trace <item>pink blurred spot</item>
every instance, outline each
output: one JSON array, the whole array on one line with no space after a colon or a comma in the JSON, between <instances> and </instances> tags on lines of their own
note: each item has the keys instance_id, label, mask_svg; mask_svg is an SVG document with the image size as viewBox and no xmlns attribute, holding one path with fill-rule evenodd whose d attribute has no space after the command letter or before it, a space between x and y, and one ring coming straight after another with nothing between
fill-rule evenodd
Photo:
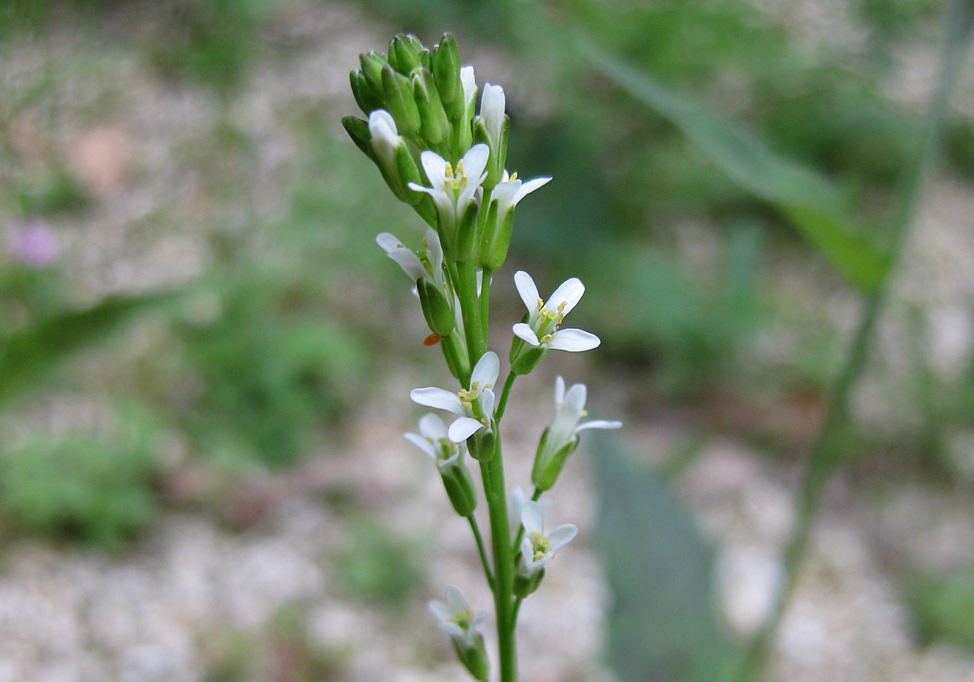
<instances>
[{"instance_id":1,"label":"pink blurred spot","mask_svg":"<svg viewBox=\"0 0 974 682\"><path fill-rule=\"evenodd\" d=\"M14 259L28 267L42 267L52 262L57 256L59 252L59 245L56 235L43 221L35 220L14 231L9 240L9 248Z\"/></svg>"}]
</instances>

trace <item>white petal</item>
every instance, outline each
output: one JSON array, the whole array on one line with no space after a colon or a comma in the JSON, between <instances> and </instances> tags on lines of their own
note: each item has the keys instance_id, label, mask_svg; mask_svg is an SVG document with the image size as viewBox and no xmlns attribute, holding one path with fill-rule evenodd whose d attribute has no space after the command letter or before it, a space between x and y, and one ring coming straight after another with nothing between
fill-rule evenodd
<instances>
[{"instance_id":1,"label":"white petal","mask_svg":"<svg viewBox=\"0 0 974 682\"><path fill-rule=\"evenodd\" d=\"M514 335L520 338L532 346L537 347L540 343L535 332L531 328L527 323L515 323L512 328Z\"/></svg>"},{"instance_id":2,"label":"white petal","mask_svg":"<svg viewBox=\"0 0 974 682\"><path fill-rule=\"evenodd\" d=\"M484 120L489 132L493 134L499 134L505 112L506 100L504 91L501 86L485 83L481 100L480 113Z\"/></svg>"},{"instance_id":3,"label":"white petal","mask_svg":"<svg viewBox=\"0 0 974 682\"><path fill-rule=\"evenodd\" d=\"M433 387L427 387L414 389L410 393L410 398L415 402L421 405L438 409L443 409L459 415L465 415L461 401L457 394L449 392L444 389Z\"/></svg>"},{"instance_id":4,"label":"white petal","mask_svg":"<svg viewBox=\"0 0 974 682\"><path fill-rule=\"evenodd\" d=\"M452 442L459 443L463 442L472 435L484 427L484 424L475 418L467 417L460 417L450 425L448 432L448 437Z\"/></svg>"},{"instance_id":5,"label":"white petal","mask_svg":"<svg viewBox=\"0 0 974 682\"><path fill-rule=\"evenodd\" d=\"M491 419L493 416L495 401L495 393L489 389L481 390L480 401L480 405L483 415Z\"/></svg>"},{"instance_id":6,"label":"white petal","mask_svg":"<svg viewBox=\"0 0 974 682\"><path fill-rule=\"evenodd\" d=\"M553 312L558 311L563 303L564 307L561 311L565 316L575 307L584 293L585 288L582 282L577 278L574 277L567 280L560 285L551 296L546 303L546 307Z\"/></svg>"},{"instance_id":7,"label":"white petal","mask_svg":"<svg viewBox=\"0 0 974 682\"><path fill-rule=\"evenodd\" d=\"M487 619L487 615L486 611L479 611L474 617L469 624L471 631Z\"/></svg>"},{"instance_id":8,"label":"white petal","mask_svg":"<svg viewBox=\"0 0 974 682\"><path fill-rule=\"evenodd\" d=\"M372 112L369 117L368 125L371 137L371 145L374 152L387 163L393 163L395 152L395 147L402 143L402 139L398 134L394 118L387 112L380 109Z\"/></svg>"},{"instance_id":9,"label":"white petal","mask_svg":"<svg viewBox=\"0 0 974 682\"><path fill-rule=\"evenodd\" d=\"M394 235L387 232L377 234L375 241L387 254L399 248L405 248L404 244Z\"/></svg>"},{"instance_id":10,"label":"white petal","mask_svg":"<svg viewBox=\"0 0 974 682\"><path fill-rule=\"evenodd\" d=\"M492 351L487 351L482 356L473 369L471 375L471 389L476 384L480 388L493 388L496 384L499 373L499 359L496 353Z\"/></svg>"},{"instance_id":11,"label":"white petal","mask_svg":"<svg viewBox=\"0 0 974 682\"><path fill-rule=\"evenodd\" d=\"M465 638L466 634L462 628L458 624L448 621L446 622L440 622L438 625L442 630L453 637L461 640Z\"/></svg>"},{"instance_id":12,"label":"white petal","mask_svg":"<svg viewBox=\"0 0 974 682\"><path fill-rule=\"evenodd\" d=\"M446 175L446 167L447 163L444 158L432 151L426 150L421 153L421 162L432 187L440 191L444 191Z\"/></svg>"},{"instance_id":13,"label":"white petal","mask_svg":"<svg viewBox=\"0 0 974 682\"><path fill-rule=\"evenodd\" d=\"M432 413L428 413L419 419L419 425L420 433L427 438L435 441L446 437L447 431L446 427L443 421L438 415Z\"/></svg>"},{"instance_id":14,"label":"white petal","mask_svg":"<svg viewBox=\"0 0 974 682\"><path fill-rule=\"evenodd\" d=\"M483 182L482 175L487 164L489 156L489 148L486 144L480 143L470 148L464 155L462 159L464 172L468 179L468 188L472 186L475 188ZM473 185L475 178L479 180Z\"/></svg>"},{"instance_id":15,"label":"white petal","mask_svg":"<svg viewBox=\"0 0 974 682\"><path fill-rule=\"evenodd\" d=\"M424 279L427 273L425 269L418 257L410 250L406 248L399 248L388 253L389 257L396 262L405 273L414 283L419 279Z\"/></svg>"},{"instance_id":16,"label":"white petal","mask_svg":"<svg viewBox=\"0 0 974 682\"><path fill-rule=\"evenodd\" d=\"M508 514L509 525L512 533L516 533L518 528L521 524L521 510L527 498L523 490L519 487L514 487L508 494L506 499Z\"/></svg>"},{"instance_id":17,"label":"white petal","mask_svg":"<svg viewBox=\"0 0 974 682\"><path fill-rule=\"evenodd\" d=\"M553 553L572 540L577 534L578 528L572 524L565 524L559 526L552 531L548 537L550 551Z\"/></svg>"},{"instance_id":18,"label":"white petal","mask_svg":"<svg viewBox=\"0 0 974 682\"><path fill-rule=\"evenodd\" d=\"M587 394L587 389L584 384L578 383L570 387L565 395L564 403L575 414L576 420L584 410Z\"/></svg>"},{"instance_id":19,"label":"white petal","mask_svg":"<svg viewBox=\"0 0 974 682\"><path fill-rule=\"evenodd\" d=\"M617 429L622 427L622 421L592 420L591 421L585 422L579 425L575 429L575 433L588 429Z\"/></svg>"},{"instance_id":20,"label":"white petal","mask_svg":"<svg viewBox=\"0 0 974 682\"><path fill-rule=\"evenodd\" d=\"M528 311L532 313L537 309L538 301L540 297L533 278L526 271L517 271L514 276L516 288Z\"/></svg>"},{"instance_id":21,"label":"white petal","mask_svg":"<svg viewBox=\"0 0 974 682\"><path fill-rule=\"evenodd\" d=\"M477 88L475 80L474 66L465 66L460 68L460 75L465 104L469 106L476 95Z\"/></svg>"},{"instance_id":22,"label":"white petal","mask_svg":"<svg viewBox=\"0 0 974 682\"><path fill-rule=\"evenodd\" d=\"M548 345L549 349L576 352L585 351L597 348L600 344L600 339L595 335L579 329L570 328L557 330L552 336L552 340Z\"/></svg>"},{"instance_id":23,"label":"white petal","mask_svg":"<svg viewBox=\"0 0 974 682\"><path fill-rule=\"evenodd\" d=\"M424 241L432 270L434 274L434 279L442 271L443 261L443 253L441 244L437 232L431 228L427 228L426 232L424 236Z\"/></svg>"},{"instance_id":24,"label":"white petal","mask_svg":"<svg viewBox=\"0 0 974 682\"><path fill-rule=\"evenodd\" d=\"M428 602L428 610L440 621L446 621L452 618L454 612L452 607L446 602L439 600L432 600Z\"/></svg>"},{"instance_id":25,"label":"white petal","mask_svg":"<svg viewBox=\"0 0 974 682\"><path fill-rule=\"evenodd\" d=\"M554 392L554 401L557 406L564 402L566 389L564 379L560 376L556 377Z\"/></svg>"},{"instance_id":26,"label":"white petal","mask_svg":"<svg viewBox=\"0 0 974 682\"><path fill-rule=\"evenodd\" d=\"M536 178L523 183L513 196L511 201L512 205L516 205L518 203L526 196L551 181L552 177L542 177L540 178Z\"/></svg>"},{"instance_id":27,"label":"white petal","mask_svg":"<svg viewBox=\"0 0 974 682\"><path fill-rule=\"evenodd\" d=\"M522 507L521 516L522 525L524 526L526 536L535 533L543 534L543 524L544 508L541 504L531 501L526 501Z\"/></svg>"},{"instance_id":28,"label":"white petal","mask_svg":"<svg viewBox=\"0 0 974 682\"><path fill-rule=\"evenodd\" d=\"M454 614L472 610L470 605L460 589L453 585L449 585L446 590L445 596L447 601L452 609Z\"/></svg>"},{"instance_id":29,"label":"white petal","mask_svg":"<svg viewBox=\"0 0 974 682\"><path fill-rule=\"evenodd\" d=\"M428 455L435 461L437 460L437 453L431 442L426 438L414 433L405 433L404 436L408 441L420 449Z\"/></svg>"}]
</instances>

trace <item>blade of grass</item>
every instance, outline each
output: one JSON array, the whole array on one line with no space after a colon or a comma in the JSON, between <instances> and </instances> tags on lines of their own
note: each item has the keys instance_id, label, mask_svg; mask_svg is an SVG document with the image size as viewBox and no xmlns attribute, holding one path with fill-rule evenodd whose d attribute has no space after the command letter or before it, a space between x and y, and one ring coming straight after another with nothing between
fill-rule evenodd
<instances>
[{"instance_id":1,"label":"blade of grass","mask_svg":"<svg viewBox=\"0 0 974 682\"><path fill-rule=\"evenodd\" d=\"M579 40L580 49L593 66L635 98L669 119L716 165L745 189L775 206L779 211L847 280L864 291L873 291L879 287L889 268L890 254L880 248L848 217L850 212L835 188L821 175L772 151L762 140L715 115L704 107L665 87L650 76L623 63L586 40Z\"/></svg>"},{"instance_id":2,"label":"blade of grass","mask_svg":"<svg viewBox=\"0 0 974 682\"><path fill-rule=\"evenodd\" d=\"M851 390L867 365L869 351L877 320L885 302L890 277L887 272L875 291L865 296L863 313L844 366L832 389L826 417L809 453L807 467L797 507L796 521L783 554L783 579L774 598L768 617L757 635L746 650L735 679L741 682L750 682L759 679L798 577L798 572L806 551L808 538L826 483L847 455L842 447L843 437L848 421L848 404ZM890 228L892 262L898 258L914 216L923 178L936 156L943 126L947 103L961 68L974 26L974 0L953 0L943 65L928 116L923 138L914 164L904 179L899 209Z\"/></svg>"}]
</instances>

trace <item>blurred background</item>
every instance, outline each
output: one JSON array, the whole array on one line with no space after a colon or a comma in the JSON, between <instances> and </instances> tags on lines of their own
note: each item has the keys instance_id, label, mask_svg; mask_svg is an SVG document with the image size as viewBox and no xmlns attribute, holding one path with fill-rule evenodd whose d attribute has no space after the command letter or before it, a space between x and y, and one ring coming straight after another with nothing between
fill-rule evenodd
<instances>
[{"instance_id":1,"label":"blurred background","mask_svg":"<svg viewBox=\"0 0 974 682\"><path fill-rule=\"evenodd\" d=\"M588 383L590 415L627 423L615 440L586 440L552 495L551 521L582 528L521 612L521 672L531 682L709 681L719 679L768 610L808 446L819 427L867 292L880 286L891 225L918 148L946 37L946 7L936 0L563 0L453 3L446 0L5 0L0 12L0 681L453 681L464 676L424 605L453 583L483 609L490 603L466 525L452 514L428 459L400 438L422 413L406 399L410 388L448 379L401 273L373 243L376 232L390 231L418 248L422 225L387 190L375 169L344 135L338 119L357 112L347 84L361 51L384 50L396 31L414 32L428 45L450 30L479 80L504 85L512 127L509 167L523 177L554 175L554 181L520 205L509 264L496 275L493 347L502 353L522 309L511 282L515 268L529 269L545 293L573 274L588 285L572 323L601 335L603 347L582 357L553 356L517 386L509 419L509 484L526 487L536 440L550 417L553 377ZM770 658L767 680L971 680L974 661L974 72L963 71L944 122L943 152L930 167L842 444L847 463L829 485L797 589Z\"/></svg>"}]
</instances>

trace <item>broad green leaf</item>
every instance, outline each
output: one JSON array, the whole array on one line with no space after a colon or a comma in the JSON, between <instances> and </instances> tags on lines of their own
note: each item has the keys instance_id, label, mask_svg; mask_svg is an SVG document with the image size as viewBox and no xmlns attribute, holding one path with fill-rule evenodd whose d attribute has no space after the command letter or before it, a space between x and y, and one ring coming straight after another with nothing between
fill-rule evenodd
<instances>
[{"instance_id":1,"label":"broad green leaf","mask_svg":"<svg viewBox=\"0 0 974 682\"><path fill-rule=\"evenodd\" d=\"M670 120L714 163L745 189L774 205L814 247L818 249L836 269L854 285L866 291L874 290L883 281L889 266L889 255L878 247L851 219L838 192L824 177L801 165L776 154L759 139L716 116L705 108L668 89L648 75L631 68L584 40L581 44L583 52L598 70L634 97Z\"/></svg>"},{"instance_id":2,"label":"broad green leaf","mask_svg":"<svg viewBox=\"0 0 974 682\"><path fill-rule=\"evenodd\" d=\"M61 313L39 321L0 340L0 404L13 398L29 387L31 382L80 349L100 340L138 314L151 307L173 299L175 294L163 293L123 298L110 297L90 308Z\"/></svg>"},{"instance_id":3,"label":"broad green leaf","mask_svg":"<svg viewBox=\"0 0 974 682\"><path fill-rule=\"evenodd\" d=\"M612 605L608 617L608 659L620 682L719 682L727 677L734 652L718 627L714 599L714 553L700 536L691 518L657 478L642 468L608 438L600 438L591 450L599 499L597 534L607 580L612 594Z\"/></svg>"}]
</instances>

